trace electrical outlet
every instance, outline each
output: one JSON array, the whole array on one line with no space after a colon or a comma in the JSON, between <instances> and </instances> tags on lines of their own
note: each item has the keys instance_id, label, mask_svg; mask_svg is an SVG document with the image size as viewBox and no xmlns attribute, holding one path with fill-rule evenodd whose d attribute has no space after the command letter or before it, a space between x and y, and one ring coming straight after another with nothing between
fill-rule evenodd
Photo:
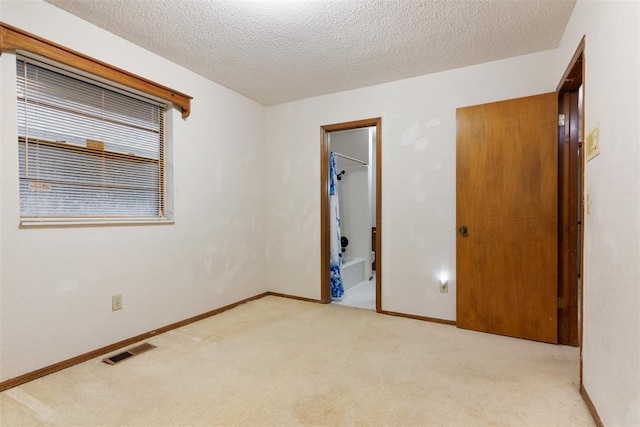
<instances>
[{"instance_id":1,"label":"electrical outlet","mask_svg":"<svg viewBox=\"0 0 640 427\"><path fill-rule=\"evenodd\" d=\"M441 293L448 293L448 281L441 281L440 284L439 288Z\"/></svg>"},{"instance_id":2,"label":"electrical outlet","mask_svg":"<svg viewBox=\"0 0 640 427\"><path fill-rule=\"evenodd\" d=\"M116 295L112 296L112 311L115 311L120 310L123 308L122 303L122 295Z\"/></svg>"}]
</instances>

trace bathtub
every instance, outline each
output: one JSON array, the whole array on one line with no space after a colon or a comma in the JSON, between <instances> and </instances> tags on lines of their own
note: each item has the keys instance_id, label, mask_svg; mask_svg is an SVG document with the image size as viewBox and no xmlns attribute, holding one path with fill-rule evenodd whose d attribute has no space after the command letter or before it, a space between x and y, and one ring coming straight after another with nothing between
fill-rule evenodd
<instances>
[{"instance_id":1,"label":"bathtub","mask_svg":"<svg viewBox=\"0 0 640 427\"><path fill-rule=\"evenodd\" d=\"M342 276L344 289L345 291L367 279L365 276L365 272L366 260L363 258L343 258L342 265Z\"/></svg>"}]
</instances>

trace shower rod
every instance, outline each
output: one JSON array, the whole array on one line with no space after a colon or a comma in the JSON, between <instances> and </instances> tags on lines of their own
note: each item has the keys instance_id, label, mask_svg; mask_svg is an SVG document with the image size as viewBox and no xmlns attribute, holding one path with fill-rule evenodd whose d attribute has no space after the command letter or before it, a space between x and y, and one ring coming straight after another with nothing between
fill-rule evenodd
<instances>
[{"instance_id":1,"label":"shower rod","mask_svg":"<svg viewBox=\"0 0 640 427\"><path fill-rule=\"evenodd\" d=\"M360 163L365 166L369 165L365 162L364 162L361 160L348 156L342 154L334 151L335 154L340 157L353 161Z\"/></svg>"}]
</instances>

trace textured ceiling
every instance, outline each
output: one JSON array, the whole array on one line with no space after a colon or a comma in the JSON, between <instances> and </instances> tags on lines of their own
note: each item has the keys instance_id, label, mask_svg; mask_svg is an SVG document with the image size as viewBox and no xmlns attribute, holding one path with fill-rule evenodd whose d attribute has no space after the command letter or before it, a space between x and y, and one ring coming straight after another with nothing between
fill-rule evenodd
<instances>
[{"instance_id":1,"label":"textured ceiling","mask_svg":"<svg viewBox=\"0 0 640 427\"><path fill-rule=\"evenodd\" d=\"M309 1L166 0L48 0L46 1L265 105L271 105L530 53L557 47L576 0L383 0Z\"/></svg>"}]
</instances>

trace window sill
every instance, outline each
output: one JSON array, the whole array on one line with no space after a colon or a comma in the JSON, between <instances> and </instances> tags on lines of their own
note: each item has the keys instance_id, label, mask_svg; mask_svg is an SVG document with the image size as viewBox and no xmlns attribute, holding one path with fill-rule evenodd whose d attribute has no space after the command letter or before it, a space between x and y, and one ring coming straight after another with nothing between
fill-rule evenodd
<instances>
[{"instance_id":1,"label":"window sill","mask_svg":"<svg viewBox=\"0 0 640 427\"><path fill-rule=\"evenodd\" d=\"M88 219L82 218L48 218L44 219L32 218L20 220L20 228L33 228L56 227L85 227L108 226L125 226L148 225L171 225L175 224L174 220L166 218L161 219L149 218L92 218Z\"/></svg>"}]
</instances>

